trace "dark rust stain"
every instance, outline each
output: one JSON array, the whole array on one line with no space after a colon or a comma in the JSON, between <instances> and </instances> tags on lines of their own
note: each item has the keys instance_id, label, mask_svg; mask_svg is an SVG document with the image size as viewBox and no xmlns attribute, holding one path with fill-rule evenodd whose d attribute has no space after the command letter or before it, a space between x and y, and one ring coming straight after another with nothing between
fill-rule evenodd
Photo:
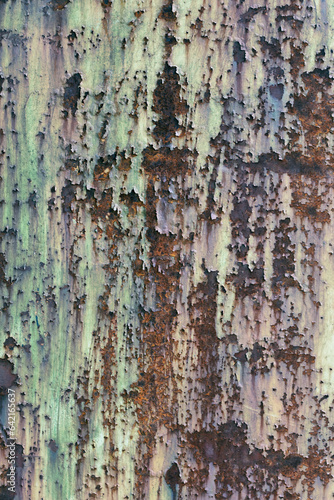
<instances>
[{"instance_id":1,"label":"dark rust stain","mask_svg":"<svg viewBox=\"0 0 334 500\"><path fill-rule=\"evenodd\" d=\"M173 500L177 500L177 487L180 483L181 482L180 471L178 465L174 462L165 474L165 478L166 482L170 487L172 491L173 496Z\"/></svg>"},{"instance_id":2,"label":"dark rust stain","mask_svg":"<svg viewBox=\"0 0 334 500\"><path fill-rule=\"evenodd\" d=\"M163 5L158 17L160 19L162 19L166 21L175 21L177 17L176 14L176 13L173 9L173 0L169 0Z\"/></svg>"},{"instance_id":3,"label":"dark rust stain","mask_svg":"<svg viewBox=\"0 0 334 500\"><path fill-rule=\"evenodd\" d=\"M282 84L276 84L278 85L273 85L269 86L269 90L270 94L273 98L277 100L281 100L283 96L284 92L284 85Z\"/></svg>"},{"instance_id":4,"label":"dark rust stain","mask_svg":"<svg viewBox=\"0 0 334 500\"><path fill-rule=\"evenodd\" d=\"M158 140L161 140L163 144L171 142L172 137L175 137L177 131L180 136L185 130L184 126L179 121L177 115L183 115L187 114L189 107L186 101L181 98L181 91L180 78L177 72L177 68L166 62L165 65L164 70L158 80L153 96L153 110L160 115L153 132L154 137Z\"/></svg>"},{"instance_id":5,"label":"dark rust stain","mask_svg":"<svg viewBox=\"0 0 334 500\"><path fill-rule=\"evenodd\" d=\"M58 10L63 10L70 2L70 0L52 0L50 3L51 6L53 10L57 11Z\"/></svg>"},{"instance_id":6,"label":"dark rust stain","mask_svg":"<svg viewBox=\"0 0 334 500\"><path fill-rule=\"evenodd\" d=\"M55 441L56 440L50 440L48 444L48 446L52 452L56 453L58 451L58 447Z\"/></svg>"},{"instance_id":7,"label":"dark rust stain","mask_svg":"<svg viewBox=\"0 0 334 500\"><path fill-rule=\"evenodd\" d=\"M9 336L4 342L4 348L9 349L11 351L18 345L15 339L14 338Z\"/></svg>"},{"instance_id":8,"label":"dark rust stain","mask_svg":"<svg viewBox=\"0 0 334 500\"><path fill-rule=\"evenodd\" d=\"M0 395L6 395L7 393L8 388L11 388L15 382L17 378L17 377L13 372L14 367L13 363L8 360L9 359L3 358L5 359L0 359Z\"/></svg>"},{"instance_id":9,"label":"dark rust stain","mask_svg":"<svg viewBox=\"0 0 334 500\"><path fill-rule=\"evenodd\" d=\"M81 94L81 89L80 85L82 81L82 77L78 72L69 77L66 81L64 96L64 117L68 117L69 112L71 111L73 117L78 109L78 102L80 98Z\"/></svg>"},{"instance_id":10,"label":"dark rust stain","mask_svg":"<svg viewBox=\"0 0 334 500\"><path fill-rule=\"evenodd\" d=\"M197 469L191 471L191 484L196 485L196 494L205 493L205 486L208 476L208 467L209 463L217 464L219 471L215 478L217 499L231 498L235 492L241 493L246 486L248 494L247 498L259 498L259 494L266 495L276 495L279 487L279 475L294 481L300 480L304 475L304 480L310 494L313 488L314 481L319 477L325 486L331 480L330 467L326 462L324 451L315 446L310 446L308 456L303 456L296 453L285 453L281 450L277 450L272 447L268 449L250 448L247 439L247 425L243 422L230 421L219 426L217 430L202 430L188 433L188 442L193 450L194 457L197 463ZM284 498L293 498L288 495ZM252 476L252 482L248 479ZM256 489L252 483L256 484Z\"/></svg>"},{"instance_id":11,"label":"dark rust stain","mask_svg":"<svg viewBox=\"0 0 334 500\"><path fill-rule=\"evenodd\" d=\"M241 48L240 42L236 41L233 46L233 53L234 61L238 63L238 64L246 62L246 54L245 50Z\"/></svg>"},{"instance_id":12,"label":"dark rust stain","mask_svg":"<svg viewBox=\"0 0 334 500\"><path fill-rule=\"evenodd\" d=\"M72 204L75 203L76 199L76 195L77 185L73 184L71 180L67 178L65 185L62 189L61 195L62 197L62 208L64 213L72 213L73 209L72 208Z\"/></svg>"},{"instance_id":13,"label":"dark rust stain","mask_svg":"<svg viewBox=\"0 0 334 500\"><path fill-rule=\"evenodd\" d=\"M191 171L191 164L190 159L196 155L188 148L179 149L177 148L171 149L166 146L155 150L153 146L147 146L143 152L143 166L146 172L150 175L156 176L160 178L164 176L170 179L171 177L180 175L183 176Z\"/></svg>"},{"instance_id":14,"label":"dark rust stain","mask_svg":"<svg viewBox=\"0 0 334 500\"><path fill-rule=\"evenodd\" d=\"M257 162L251 162L247 163L237 162L241 165L248 166L255 171L263 171L264 169L280 173L288 173L291 175L300 175L311 176L317 179L327 171L334 168L330 165L326 165L322 158L319 162L316 156L312 158L297 151L294 152L288 153L281 159L277 153L264 153L260 155Z\"/></svg>"},{"instance_id":15,"label":"dark rust stain","mask_svg":"<svg viewBox=\"0 0 334 500\"><path fill-rule=\"evenodd\" d=\"M239 20L238 22L245 24L249 24L257 14L262 13L266 13L267 11L267 7L263 6L261 7L250 7L245 13L241 15Z\"/></svg>"},{"instance_id":16,"label":"dark rust stain","mask_svg":"<svg viewBox=\"0 0 334 500\"><path fill-rule=\"evenodd\" d=\"M275 245L273 251L273 268L272 287L277 292L284 288L298 286L298 284L293 276L295 269L295 259L294 246L291 242L290 234L292 231L296 231L296 227L291 224L291 218L287 218L280 220L279 225L275 230L276 235L275 240Z\"/></svg>"},{"instance_id":17,"label":"dark rust stain","mask_svg":"<svg viewBox=\"0 0 334 500\"><path fill-rule=\"evenodd\" d=\"M8 491L8 490L7 486L0 486L0 500L14 500L16 496L16 493L14 492ZM4 2L4 0L1 0L1 2Z\"/></svg>"},{"instance_id":18,"label":"dark rust stain","mask_svg":"<svg viewBox=\"0 0 334 500\"><path fill-rule=\"evenodd\" d=\"M97 182L105 182L109 178L109 174L112 168L112 167L116 165L116 161L117 155L115 152L113 155L108 155L105 157L99 157L99 158L95 167L94 172L94 181Z\"/></svg>"},{"instance_id":19,"label":"dark rust stain","mask_svg":"<svg viewBox=\"0 0 334 500\"><path fill-rule=\"evenodd\" d=\"M321 224L330 223L331 218L329 212L326 208L326 195L328 195L328 188L332 183L325 179L323 179L321 183L307 182L302 182L298 179L292 179L292 200L291 205L294 209L297 216L311 220L314 223L319 223ZM323 187L323 192L319 192L319 188Z\"/></svg>"}]
</instances>

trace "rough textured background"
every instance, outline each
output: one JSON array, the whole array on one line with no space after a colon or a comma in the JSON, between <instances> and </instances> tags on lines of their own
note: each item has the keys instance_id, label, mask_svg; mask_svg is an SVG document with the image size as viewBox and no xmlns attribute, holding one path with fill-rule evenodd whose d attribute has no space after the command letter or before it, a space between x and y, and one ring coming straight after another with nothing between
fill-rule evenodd
<instances>
[{"instance_id":1,"label":"rough textured background","mask_svg":"<svg viewBox=\"0 0 334 500\"><path fill-rule=\"evenodd\" d=\"M328 500L334 496L333 467L334 414L332 359L334 352L334 210L333 168L334 3L330 0L178 0L126 0L0 0L0 215L1 345L0 374L2 423L6 422L6 388L16 386L18 499L46 500L111 499L245 499ZM0 451L4 483L6 464L4 445ZM5 427L0 427L3 445L7 439ZM10 499L2 486L2 498Z\"/></svg>"}]
</instances>

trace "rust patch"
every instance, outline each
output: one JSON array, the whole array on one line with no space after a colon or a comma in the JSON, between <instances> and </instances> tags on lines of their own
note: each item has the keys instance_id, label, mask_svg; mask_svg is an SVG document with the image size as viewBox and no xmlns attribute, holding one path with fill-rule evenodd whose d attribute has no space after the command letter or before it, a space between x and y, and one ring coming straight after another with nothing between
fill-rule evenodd
<instances>
[{"instance_id":1,"label":"rust patch","mask_svg":"<svg viewBox=\"0 0 334 500\"><path fill-rule=\"evenodd\" d=\"M13 372L14 367L12 363L7 359L6 358L4 359L0 359L0 395L3 395L2 396L7 394L7 389L13 386L17 378L17 377Z\"/></svg>"},{"instance_id":2,"label":"rust patch","mask_svg":"<svg viewBox=\"0 0 334 500\"><path fill-rule=\"evenodd\" d=\"M297 216L311 220L313 223L316 222L322 224L329 223L331 219L329 212L324 208L326 205L325 201L328 194L328 186L325 179L316 183L312 182L301 182L297 179L292 179L292 201L291 205L294 209ZM324 190L320 195L319 193L319 187L323 186Z\"/></svg>"},{"instance_id":3,"label":"rust patch","mask_svg":"<svg viewBox=\"0 0 334 500\"><path fill-rule=\"evenodd\" d=\"M102 191L100 199L98 200L93 199L92 208L91 207L92 219L94 222L98 222L99 219L105 222L109 222L109 224L113 224L114 221L117 225L118 220L118 216L116 212L112 209L113 191L111 187Z\"/></svg>"},{"instance_id":4,"label":"rust patch","mask_svg":"<svg viewBox=\"0 0 334 500\"><path fill-rule=\"evenodd\" d=\"M246 52L245 50L241 48L240 42L236 41L233 46L233 53L234 61L238 63L238 64L246 62Z\"/></svg>"},{"instance_id":5,"label":"rust patch","mask_svg":"<svg viewBox=\"0 0 334 500\"><path fill-rule=\"evenodd\" d=\"M276 58L280 59L282 58L281 45L280 41L277 38L271 37L270 42L266 40L264 36L261 36L259 41L260 47L261 45L261 50L265 55L269 55L272 58Z\"/></svg>"},{"instance_id":6,"label":"rust patch","mask_svg":"<svg viewBox=\"0 0 334 500\"><path fill-rule=\"evenodd\" d=\"M237 21L246 25L250 23L257 14L262 13L266 13L267 11L267 7L263 6L261 7L254 7L256 8L251 7L243 14L241 15L239 21Z\"/></svg>"},{"instance_id":7,"label":"rust patch","mask_svg":"<svg viewBox=\"0 0 334 500\"><path fill-rule=\"evenodd\" d=\"M145 485L149 470L149 465L154 449L156 432L159 427L164 426L168 429L174 428L176 407L169 404L170 397L174 397L171 391L175 384L173 377L173 356L174 346L173 333L177 320L176 300L182 266L180 250L182 238L182 234L162 234L157 229L157 204L163 192L166 201L171 196L169 184L173 178L183 177L189 173L196 155L186 148L170 148L166 144L184 130L176 117L188 113L188 104L180 97L181 89L178 72L166 62L164 70L157 82L153 97L153 110L160 115L152 136L162 143L161 147L148 146L144 149L142 164L147 177L147 183L145 209L146 217L146 237L149 244L149 268L144 270L139 254L133 264L133 271L143 279L147 296L154 296L154 310L144 306L140 312L142 345L138 359L140 379L131 388L137 410L137 415L140 428L139 459L136 464L136 498L145 498ZM165 478L175 498L179 477L176 466L172 466ZM175 201L177 212L181 212L184 201L182 196ZM174 181L175 189L182 194L180 186ZM156 190L154 181L160 181L160 188Z\"/></svg>"},{"instance_id":8,"label":"rust patch","mask_svg":"<svg viewBox=\"0 0 334 500\"><path fill-rule=\"evenodd\" d=\"M161 177L165 176L169 179L174 176L176 177L179 175L183 176L190 172L191 166L190 159L195 157L195 154L190 150L186 148L180 149L177 148L171 149L167 147L162 147L155 150L153 146L149 146L143 150L143 166L146 172L150 175L162 178Z\"/></svg>"},{"instance_id":9,"label":"rust patch","mask_svg":"<svg viewBox=\"0 0 334 500\"><path fill-rule=\"evenodd\" d=\"M109 179L109 174L113 166L115 166L116 162L116 158L117 156L115 152L113 155L108 155L105 157L99 157L99 158L95 167L94 172L94 179L95 183L100 182L105 182Z\"/></svg>"},{"instance_id":10,"label":"rust patch","mask_svg":"<svg viewBox=\"0 0 334 500\"><path fill-rule=\"evenodd\" d=\"M127 234L123 229L118 212L113 209L113 188L106 187L111 169L116 167L118 155L116 151L113 155L99 156L94 171L94 188L87 191L86 203L88 204L91 217L97 235L96 240L104 236L108 243L106 253L109 262L103 266L106 279L104 290L99 298L98 305L99 320L105 327L93 332L94 340L94 349L102 359L102 369L98 363L94 378L94 387L89 398L88 388L84 385L87 401L83 408L81 404L83 424L88 430L89 417L92 410L88 402L95 403L103 394L103 424L109 437L110 446L109 451L112 456L115 451L113 435L115 420L114 413L116 393L117 365L116 353L117 341L117 312L110 310L108 303L115 286L120 258L119 253L119 244ZM125 153L120 153L121 161ZM100 393L98 388L100 383L102 388Z\"/></svg>"},{"instance_id":11,"label":"rust patch","mask_svg":"<svg viewBox=\"0 0 334 500\"><path fill-rule=\"evenodd\" d=\"M263 171L263 169L279 173L287 173L291 175L300 175L311 176L315 178L319 178L328 170L334 169L331 165L327 165L323 158L322 154L318 161L317 156L310 157L299 152L295 151L296 152L286 153L283 159L280 159L278 153L264 153L260 155L257 162L250 162L248 163L236 162L249 167L255 171L256 170Z\"/></svg>"},{"instance_id":12,"label":"rust patch","mask_svg":"<svg viewBox=\"0 0 334 500\"><path fill-rule=\"evenodd\" d=\"M68 117L70 111L74 117L78 107L78 101L81 95L81 89L80 85L82 81L82 77L78 72L69 77L66 81L64 96L64 109L65 107L64 114L65 118Z\"/></svg>"},{"instance_id":13,"label":"rust patch","mask_svg":"<svg viewBox=\"0 0 334 500\"><path fill-rule=\"evenodd\" d=\"M180 78L177 72L177 68L166 63L163 71L157 82L157 85L153 95L153 111L161 115L159 120L158 120L153 132L153 136L158 140L161 140L163 144L169 143L172 137L175 137L177 132L179 136L183 134L185 130L184 126L179 121L176 115L185 115L189 109L187 102L181 98L181 91Z\"/></svg>"},{"instance_id":14,"label":"rust patch","mask_svg":"<svg viewBox=\"0 0 334 500\"><path fill-rule=\"evenodd\" d=\"M11 283L9 282L11 281L7 280L5 270L7 262L4 253L0 253L0 283L7 284Z\"/></svg>"},{"instance_id":15,"label":"rust patch","mask_svg":"<svg viewBox=\"0 0 334 500\"><path fill-rule=\"evenodd\" d=\"M172 491L173 496L173 500L177 500L177 487L180 483L181 482L180 471L178 465L174 462L171 466L167 471L165 475L165 478L166 482L170 487Z\"/></svg>"},{"instance_id":16,"label":"rust patch","mask_svg":"<svg viewBox=\"0 0 334 500\"><path fill-rule=\"evenodd\" d=\"M331 480L330 467L326 462L324 450L320 450L317 446L309 447L309 454L305 457L296 453L285 453L281 450L276 450L272 447L268 449L251 448L247 442L247 425L243 422L238 422L230 420L219 426L218 430L210 431L204 430L188 433L188 442L193 450L194 457L197 463L197 471L191 471L191 484L196 485L196 493L205 493L205 486L208 476L208 463L214 463L220 468L215 478L217 499L231 498L235 492L241 493L246 486L249 498L259 498L259 494L264 494L263 498L269 495L277 495L280 483L279 476L281 475L294 481L304 478L309 494L312 492L314 482L318 477L325 486ZM284 498L294 498L289 495L288 487Z\"/></svg>"},{"instance_id":17,"label":"rust patch","mask_svg":"<svg viewBox=\"0 0 334 500\"><path fill-rule=\"evenodd\" d=\"M312 350L310 348L301 346L291 346L285 349L278 347L277 343L271 344L271 348L274 354L274 357L278 364L285 363L288 368L292 374L296 374L298 369L302 365L311 365L315 363L315 357L311 354ZM297 335L297 333L294 335L287 335L286 338L292 337Z\"/></svg>"},{"instance_id":18,"label":"rust patch","mask_svg":"<svg viewBox=\"0 0 334 500\"><path fill-rule=\"evenodd\" d=\"M62 194L62 209L64 213L72 213L73 209L72 206L76 199L76 191L78 186L74 184L73 184L71 180L67 179L65 185L62 189L61 196Z\"/></svg>"},{"instance_id":19,"label":"rust patch","mask_svg":"<svg viewBox=\"0 0 334 500\"><path fill-rule=\"evenodd\" d=\"M326 137L333 126L333 118L334 98L329 92L332 86L333 79L329 75L329 68L322 70L317 68L310 72L304 72L301 76L304 86L304 91L293 94L294 104L288 107L289 111L298 117L306 134L307 142L307 148L314 153L314 148L323 148L326 143ZM317 156L319 156L319 151L317 151Z\"/></svg>"},{"instance_id":20,"label":"rust patch","mask_svg":"<svg viewBox=\"0 0 334 500\"><path fill-rule=\"evenodd\" d=\"M291 56L289 60L290 65L291 69L290 70L292 82L296 88L297 86L297 82L298 76L301 70L305 65L304 50L307 44L305 43L301 43L301 46L295 46L293 42L290 43Z\"/></svg>"},{"instance_id":21,"label":"rust patch","mask_svg":"<svg viewBox=\"0 0 334 500\"><path fill-rule=\"evenodd\" d=\"M296 230L296 228L292 226L290 218L285 218L279 222L279 226L273 231L276 233L275 244L273 251L273 269L272 286L274 291L277 292L282 288L298 286L298 284L293 276L295 269L295 260L294 245L291 244L291 239L289 233Z\"/></svg>"},{"instance_id":22,"label":"rust patch","mask_svg":"<svg viewBox=\"0 0 334 500\"><path fill-rule=\"evenodd\" d=\"M0 500L14 500L16 496L16 493L14 492L8 491L8 490L7 486L0 486ZM3 4L4 3L4 0L0 0ZM5 0L6 2L8 0Z\"/></svg>"},{"instance_id":23,"label":"rust patch","mask_svg":"<svg viewBox=\"0 0 334 500\"><path fill-rule=\"evenodd\" d=\"M131 192L127 193L122 193L120 196L120 201L126 205L128 207L129 211L129 217L131 217L137 214L137 209L144 206L144 204L140 199L139 195L132 189Z\"/></svg>"},{"instance_id":24,"label":"rust patch","mask_svg":"<svg viewBox=\"0 0 334 500\"><path fill-rule=\"evenodd\" d=\"M56 453L58 451L58 447L55 441L54 440L50 440L48 444L48 446L53 453Z\"/></svg>"},{"instance_id":25,"label":"rust patch","mask_svg":"<svg viewBox=\"0 0 334 500\"><path fill-rule=\"evenodd\" d=\"M273 85L269 86L269 90L270 94L274 99L278 100L282 100L282 99L284 92L284 85L280 83L281 84Z\"/></svg>"},{"instance_id":26,"label":"rust patch","mask_svg":"<svg viewBox=\"0 0 334 500\"><path fill-rule=\"evenodd\" d=\"M247 296L251 296L255 293L260 291L264 282L264 271L263 267L259 267L251 271L248 265L244 263L238 262L237 265L238 266L237 273L230 274L227 278L227 282L233 282L234 286L235 286L238 297L243 298ZM258 266L264 265L262 260L258 262Z\"/></svg>"},{"instance_id":27,"label":"rust patch","mask_svg":"<svg viewBox=\"0 0 334 500\"><path fill-rule=\"evenodd\" d=\"M221 376L222 368L219 364L219 352L220 342L217 336L216 331L217 298L218 292L218 271L208 271L203 261L202 268L205 278L198 286L189 293L189 304L190 328L195 332L196 344L199 356L197 395L201 401L201 420L206 421L208 418L211 422L217 410L217 402L214 400L221 390Z\"/></svg>"},{"instance_id":28,"label":"rust patch","mask_svg":"<svg viewBox=\"0 0 334 500\"><path fill-rule=\"evenodd\" d=\"M237 259L236 267L232 269L233 272L228 274L226 278L227 283L233 283L235 287L238 297L243 298L247 296L251 296L260 292L264 282L264 260L262 254L263 247L260 239L257 247L258 253L258 257L253 269L250 269L246 259L249 249L249 239L251 234L260 238L265 235L267 229L263 226L264 220L259 218L253 230L250 226L249 219L253 211L252 206L252 198L259 196L263 197L263 191L260 187L256 187L247 182L247 172L241 167L238 171L238 175L240 188L233 199L233 208L230 214L233 243L228 247L230 251L234 253Z\"/></svg>"},{"instance_id":29,"label":"rust patch","mask_svg":"<svg viewBox=\"0 0 334 500\"><path fill-rule=\"evenodd\" d=\"M169 0L163 5L158 17L160 19L162 19L166 21L175 21L177 17L176 14L176 13L173 9L173 0Z\"/></svg>"},{"instance_id":30,"label":"rust patch","mask_svg":"<svg viewBox=\"0 0 334 500\"><path fill-rule=\"evenodd\" d=\"M202 268L206 277L205 281L199 283L194 291L190 295L190 312L192 316L191 326L193 327L196 334L199 351L201 356L204 357L203 361L203 366L212 367L213 361L217 361L216 354L218 340L216 336L215 323L217 307L218 280L217 282L218 271L208 271L203 262Z\"/></svg>"},{"instance_id":31,"label":"rust patch","mask_svg":"<svg viewBox=\"0 0 334 500\"><path fill-rule=\"evenodd\" d=\"M18 345L15 339L14 338L9 336L6 340L5 340L3 345L5 349L7 349L11 351Z\"/></svg>"},{"instance_id":32,"label":"rust patch","mask_svg":"<svg viewBox=\"0 0 334 500\"><path fill-rule=\"evenodd\" d=\"M70 2L70 0L52 0L50 3L51 6L53 10L57 11L58 10L63 10Z\"/></svg>"},{"instance_id":33,"label":"rust patch","mask_svg":"<svg viewBox=\"0 0 334 500\"><path fill-rule=\"evenodd\" d=\"M118 169L121 171L122 171L126 172L130 170L132 165L131 157L125 155L125 152L121 152L120 154L120 158L121 157L118 165Z\"/></svg>"}]
</instances>

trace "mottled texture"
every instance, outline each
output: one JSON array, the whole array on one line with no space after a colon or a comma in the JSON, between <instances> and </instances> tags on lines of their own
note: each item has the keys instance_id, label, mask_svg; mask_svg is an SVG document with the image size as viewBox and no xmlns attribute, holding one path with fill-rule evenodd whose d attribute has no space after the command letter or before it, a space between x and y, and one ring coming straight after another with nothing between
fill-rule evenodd
<instances>
[{"instance_id":1,"label":"mottled texture","mask_svg":"<svg viewBox=\"0 0 334 500\"><path fill-rule=\"evenodd\" d=\"M138 500L248 499L328 500L334 496L333 468L334 406L332 361L334 354L334 216L334 91L334 3L329 0L229 0L211 3L201 0L128 0L1 0L0 5L0 220L1 342L0 377L1 421L5 426L8 387L17 390L17 498L25 500L131 499ZM2 483L6 473L5 446L8 436L1 426Z\"/></svg>"}]
</instances>

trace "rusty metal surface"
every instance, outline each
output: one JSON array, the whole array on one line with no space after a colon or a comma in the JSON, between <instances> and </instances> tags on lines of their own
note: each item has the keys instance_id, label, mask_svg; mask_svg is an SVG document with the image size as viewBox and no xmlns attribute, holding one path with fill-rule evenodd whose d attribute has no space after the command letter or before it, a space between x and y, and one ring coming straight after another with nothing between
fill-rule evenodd
<instances>
[{"instance_id":1,"label":"rusty metal surface","mask_svg":"<svg viewBox=\"0 0 334 500\"><path fill-rule=\"evenodd\" d=\"M0 372L1 424L1 498L14 498L6 488L8 430L6 426L8 389L16 390L16 498L25 500L130 499L242 499L328 500L334 496L333 455L334 256L333 121L334 4L328 0L191 1L101 0L0 0L0 156L1 194L0 213L1 347Z\"/></svg>"}]
</instances>

